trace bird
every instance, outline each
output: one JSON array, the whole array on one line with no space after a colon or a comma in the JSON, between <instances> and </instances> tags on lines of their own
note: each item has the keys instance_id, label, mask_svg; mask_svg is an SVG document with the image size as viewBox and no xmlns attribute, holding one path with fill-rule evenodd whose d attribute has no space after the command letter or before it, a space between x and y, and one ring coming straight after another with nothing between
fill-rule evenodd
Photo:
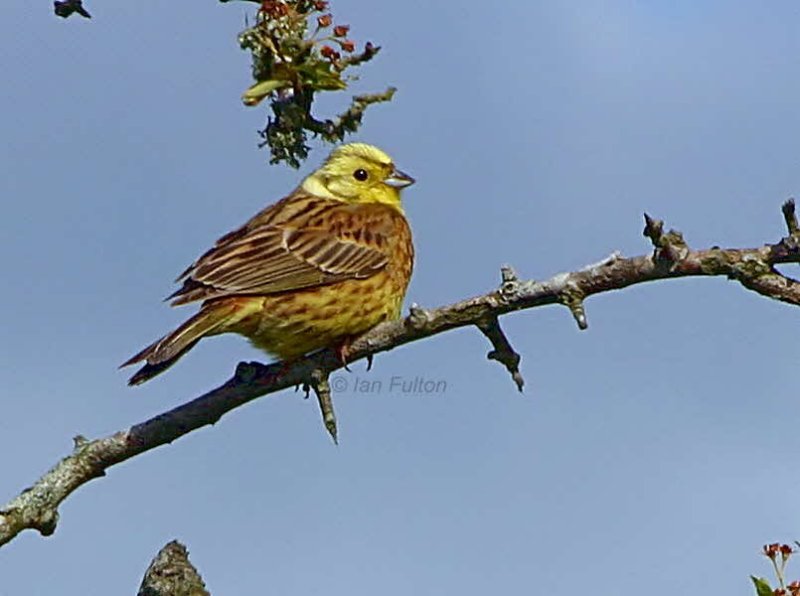
<instances>
[{"instance_id":1,"label":"bird","mask_svg":"<svg viewBox=\"0 0 800 596\"><path fill-rule=\"evenodd\" d=\"M242 226L224 235L175 280L183 285L166 299L174 306L202 301L199 311L175 329L124 362L120 368L139 363L145 363L128 381L131 386L140 384L167 370L203 338L225 333L237 333L247 338L254 346L286 362L325 348L333 348L345 364L350 341L382 322L399 318L414 264L414 248L410 227L401 204L401 191L415 182L414 178L396 168L391 158L382 149L363 143L351 143L336 147L318 169L306 177L292 193L257 213Z\"/></svg>"}]
</instances>

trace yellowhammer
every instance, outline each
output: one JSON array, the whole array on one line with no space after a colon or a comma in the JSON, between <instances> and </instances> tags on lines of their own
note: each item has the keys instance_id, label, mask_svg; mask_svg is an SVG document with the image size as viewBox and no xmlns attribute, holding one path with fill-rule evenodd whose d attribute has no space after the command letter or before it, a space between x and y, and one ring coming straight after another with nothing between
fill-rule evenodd
<instances>
[{"instance_id":1,"label":"yellowhammer","mask_svg":"<svg viewBox=\"0 0 800 596\"><path fill-rule=\"evenodd\" d=\"M384 321L398 318L412 270L414 253L410 230L401 205L399 190L414 183L414 179L396 169L390 157L378 148L356 142L336 148L320 168L306 178L290 195L261 211L240 228L223 236L176 280L184 283L171 297L175 306L203 299L200 311L171 333L144 349L121 366L146 362L128 383L140 384L170 367L203 337L231 332L246 336L256 346L287 361L329 346L344 351L349 340Z\"/></svg>"}]
</instances>

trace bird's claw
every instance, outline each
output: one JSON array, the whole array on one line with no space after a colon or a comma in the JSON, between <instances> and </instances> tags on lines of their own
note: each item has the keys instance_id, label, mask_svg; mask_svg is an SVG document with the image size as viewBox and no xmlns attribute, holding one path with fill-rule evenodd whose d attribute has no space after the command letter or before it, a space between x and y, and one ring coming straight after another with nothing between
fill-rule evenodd
<instances>
[{"instance_id":1,"label":"bird's claw","mask_svg":"<svg viewBox=\"0 0 800 596\"><path fill-rule=\"evenodd\" d=\"M335 348L335 353L340 363L347 372L352 372L348 365L350 353L351 342L350 338L346 339Z\"/></svg>"}]
</instances>

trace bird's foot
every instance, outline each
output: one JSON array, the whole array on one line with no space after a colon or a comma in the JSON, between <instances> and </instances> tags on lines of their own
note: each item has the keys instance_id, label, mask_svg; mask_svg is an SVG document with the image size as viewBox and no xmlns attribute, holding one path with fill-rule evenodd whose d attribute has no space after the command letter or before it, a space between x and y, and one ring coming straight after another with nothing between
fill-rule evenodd
<instances>
[{"instance_id":1,"label":"bird's foot","mask_svg":"<svg viewBox=\"0 0 800 596\"><path fill-rule=\"evenodd\" d=\"M351 337L347 337L333 349L340 363L346 371L351 372L351 370L348 366L351 349L352 339Z\"/></svg>"}]
</instances>

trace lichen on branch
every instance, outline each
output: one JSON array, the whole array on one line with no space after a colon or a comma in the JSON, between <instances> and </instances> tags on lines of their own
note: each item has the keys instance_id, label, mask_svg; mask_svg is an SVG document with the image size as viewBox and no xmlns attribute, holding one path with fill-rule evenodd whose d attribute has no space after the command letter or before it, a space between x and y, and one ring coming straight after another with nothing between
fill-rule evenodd
<instances>
[{"instance_id":1,"label":"lichen on branch","mask_svg":"<svg viewBox=\"0 0 800 596\"><path fill-rule=\"evenodd\" d=\"M242 99L246 106L255 106L268 99L271 112L266 125L259 133L262 138L259 147L269 146L271 154L270 163L285 162L296 169L309 153L308 138L312 135L330 143L342 142L347 134L357 132L368 105L391 100L396 89L390 87L384 92L354 96L349 108L333 118L318 119L311 112L316 93L345 90L356 77L351 71L375 57L381 48L367 41L359 51L349 35L350 25L335 23L326 0L262 0L259 4L254 23L238 36L242 48L250 51L252 58L252 74L255 81L243 94Z\"/></svg>"},{"instance_id":2,"label":"lichen on branch","mask_svg":"<svg viewBox=\"0 0 800 596\"><path fill-rule=\"evenodd\" d=\"M781 273L775 266L800 262L800 230L794 201L790 200L782 206L788 234L776 242L752 248L719 248L693 249L678 230L664 231L664 222L645 215L644 235L651 240L652 252L627 258L618 253L576 271L561 273L544 280L519 280L510 267L503 267L501 284L496 290L436 308L422 308L413 304L406 319L382 323L352 341L347 352L350 364L393 348L462 327L475 326L489 339L493 348L488 357L504 365L519 390L524 383L519 368L520 358L499 326L498 318L511 312L558 304L568 307L582 331L588 328L584 300L592 296L659 280L719 276L725 277L770 299L800 306L800 282ZM59 505L77 488L104 475L107 469L144 452L166 444L205 425L216 423L223 415L260 396L303 385L313 388L318 396L326 428L335 437L336 423L327 375L345 366L337 350L326 349L288 363L239 363L233 376L224 384L169 411L105 437L92 440L76 437L74 449L32 485L0 507L0 547L12 540L24 530L33 529L48 537L57 529Z\"/></svg>"}]
</instances>

